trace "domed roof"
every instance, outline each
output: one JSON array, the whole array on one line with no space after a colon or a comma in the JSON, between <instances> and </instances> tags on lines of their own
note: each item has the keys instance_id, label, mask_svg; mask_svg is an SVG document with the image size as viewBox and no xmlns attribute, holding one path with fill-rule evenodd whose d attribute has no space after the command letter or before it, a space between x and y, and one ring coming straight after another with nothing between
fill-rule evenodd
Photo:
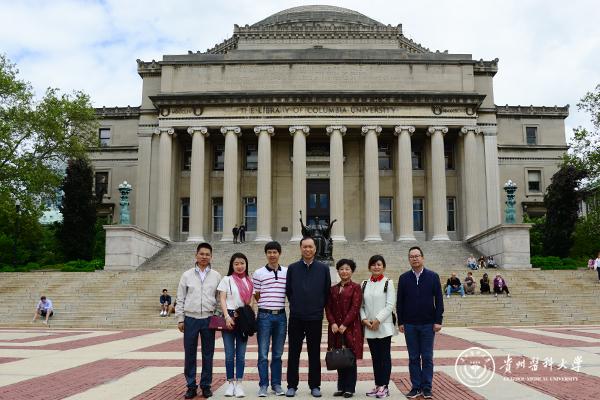
<instances>
[{"instance_id":1,"label":"domed roof","mask_svg":"<svg viewBox=\"0 0 600 400\"><path fill-rule=\"evenodd\" d=\"M320 22L339 23L366 26L383 26L385 25L362 14L352 10L340 7L324 5L306 5L287 9L274 14L252 25L253 27L264 26L287 25L287 24Z\"/></svg>"}]
</instances>

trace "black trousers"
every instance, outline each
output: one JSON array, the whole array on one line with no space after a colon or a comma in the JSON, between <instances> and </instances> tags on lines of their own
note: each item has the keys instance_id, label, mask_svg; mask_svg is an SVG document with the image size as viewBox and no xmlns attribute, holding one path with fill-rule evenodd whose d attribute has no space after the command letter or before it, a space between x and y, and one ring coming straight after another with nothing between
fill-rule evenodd
<instances>
[{"instance_id":1,"label":"black trousers","mask_svg":"<svg viewBox=\"0 0 600 400\"><path fill-rule=\"evenodd\" d=\"M501 289L497 287L494 287L494 293L497 294L501 294L503 292L507 292L505 293L509 294L509 291L507 286L503 286L503 288Z\"/></svg>"},{"instance_id":2,"label":"black trousers","mask_svg":"<svg viewBox=\"0 0 600 400\"><path fill-rule=\"evenodd\" d=\"M392 365L391 364L391 336L383 338L371 339L367 339L372 359L375 384L377 386L385 386L389 385Z\"/></svg>"},{"instance_id":3,"label":"black trousers","mask_svg":"<svg viewBox=\"0 0 600 400\"><path fill-rule=\"evenodd\" d=\"M357 378L357 365L355 361L353 366L346 368L342 369L338 369L338 377L337 390L343 392L355 393Z\"/></svg>"},{"instance_id":4,"label":"black trousers","mask_svg":"<svg viewBox=\"0 0 600 400\"><path fill-rule=\"evenodd\" d=\"M299 381L299 364L304 338L306 338L309 365L308 382L310 388L320 388L321 382L321 371L320 348L322 337L322 320L308 321L290 318L288 328L288 351L287 380L288 388L292 388L297 389Z\"/></svg>"}]
</instances>

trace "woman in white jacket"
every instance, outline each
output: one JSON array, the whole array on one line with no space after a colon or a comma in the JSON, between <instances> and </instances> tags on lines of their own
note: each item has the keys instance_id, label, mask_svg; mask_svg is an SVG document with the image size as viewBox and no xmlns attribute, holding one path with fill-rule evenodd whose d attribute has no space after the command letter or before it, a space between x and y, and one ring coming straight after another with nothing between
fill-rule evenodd
<instances>
[{"instance_id":1,"label":"woman in white jacket","mask_svg":"<svg viewBox=\"0 0 600 400\"><path fill-rule=\"evenodd\" d=\"M372 278L362 283L363 301L361 309L361 320L365 328L365 333L371 354L375 381L375 388L368 392L367 396L380 398L389 397L388 387L391 373L391 337L396 334L396 330L393 312L395 308L396 294L393 281L384 276L386 265L384 258L380 255L374 255L369 260L369 269Z\"/></svg>"}]
</instances>

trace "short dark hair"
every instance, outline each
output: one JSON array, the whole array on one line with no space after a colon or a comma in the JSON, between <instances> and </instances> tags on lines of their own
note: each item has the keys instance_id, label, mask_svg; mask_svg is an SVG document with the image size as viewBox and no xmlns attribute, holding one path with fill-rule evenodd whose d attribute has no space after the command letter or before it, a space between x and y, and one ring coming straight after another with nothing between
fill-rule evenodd
<instances>
[{"instance_id":1,"label":"short dark hair","mask_svg":"<svg viewBox=\"0 0 600 400\"><path fill-rule=\"evenodd\" d=\"M386 263L384 257L381 255L375 255L371 256L368 262L368 264L369 270L371 266L377 263L377 261L381 261L383 265L384 268L386 268Z\"/></svg>"},{"instance_id":2,"label":"short dark hair","mask_svg":"<svg viewBox=\"0 0 600 400\"><path fill-rule=\"evenodd\" d=\"M422 250L419 246L414 246L412 247L408 250L408 253L409 255L412 250L419 250L421 256L424 257L424 254Z\"/></svg>"},{"instance_id":3,"label":"short dark hair","mask_svg":"<svg viewBox=\"0 0 600 400\"><path fill-rule=\"evenodd\" d=\"M313 244L317 245L316 244L315 239L310 236L305 236L300 240L299 245L302 246L303 241L307 240L309 239L313 241Z\"/></svg>"},{"instance_id":4,"label":"short dark hair","mask_svg":"<svg viewBox=\"0 0 600 400\"><path fill-rule=\"evenodd\" d=\"M166 288L162 290L163 293L168 291L167 290Z\"/></svg>"},{"instance_id":5,"label":"short dark hair","mask_svg":"<svg viewBox=\"0 0 600 400\"><path fill-rule=\"evenodd\" d=\"M40 300L45 300L46 298L46 296L41 296Z\"/></svg>"},{"instance_id":6,"label":"short dark hair","mask_svg":"<svg viewBox=\"0 0 600 400\"><path fill-rule=\"evenodd\" d=\"M197 247L196 252L197 254L200 250L200 249L204 248L209 250L212 256L212 251L213 251L212 247L209 243L205 242L202 242L204 243L200 243Z\"/></svg>"},{"instance_id":7,"label":"short dark hair","mask_svg":"<svg viewBox=\"0 0 600 400\"><path fill-rule=\"evenodd\" d=\"M235 260L235 259L240 258L244 260L246 264L246 268L245 272L246 276L249 276L248 269L249 271L249 266L247 257L243 253L237 252L232 255L230 259L228 272L226 276L231 276L234 272L233 264Z\"/></svg>"},{"instance_id":8,"label":"short dark hair","mask_svg":"<svg viewBox=\"0 0 600 400\"><path fill-rule=\"evenodd\" d=\"M282 250L280 243L276 241L271 241L267 243L266 243L264 247L264 250L265 254L266 254L268 250L274 250L278 251L279 254L281 254Z\"/></svg>"},{"instance_id":9,"label":"short dark hair","mask_svg":"<svg viewBox=\"0 0 600 400\"><path fill-rule=\"evenodd\" d=\"M349 259L341 259L337 261L336 266L336 270L338 270L344 265L348 265L351 269L353 273L356 269L356 264L353 260Z\"/></svg>"}]
</instances>

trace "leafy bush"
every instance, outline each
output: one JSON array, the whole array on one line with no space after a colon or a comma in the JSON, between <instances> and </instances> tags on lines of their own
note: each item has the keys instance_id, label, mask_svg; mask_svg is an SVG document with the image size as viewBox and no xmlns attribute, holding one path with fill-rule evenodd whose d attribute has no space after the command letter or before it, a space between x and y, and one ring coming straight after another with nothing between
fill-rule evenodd
<instances>
[{"instance_id":1,"label":"leafy bush","mask_svg":"<svg viewBox=\"0 0 600 400\"><path fill-rule=\"evenodd\" d=\"M10 265L0 265L0 272L26 272L40 270L57 270L63 272L92 272L96 270L102 270L104 267L104 261L100 259L95 259L90 261L78 260L72 261L62 264L62 263L46 265L40 265L36 263L29 263L25 265L14 267Z\"/></svg>"},{"instance_id":2,"label":"leafy bush","mask_svg":"<svg viewBox=\"0 0 600 400\"><path fill-rule=\"evenodd\" d=\"M573 270L586 267L586 260L575 260L571 258L561 258L553 256L544 257L540 256L532 256L531 259L531 263L533 267L539 268L543 270Z\"/></svg>"}]
</instances>

